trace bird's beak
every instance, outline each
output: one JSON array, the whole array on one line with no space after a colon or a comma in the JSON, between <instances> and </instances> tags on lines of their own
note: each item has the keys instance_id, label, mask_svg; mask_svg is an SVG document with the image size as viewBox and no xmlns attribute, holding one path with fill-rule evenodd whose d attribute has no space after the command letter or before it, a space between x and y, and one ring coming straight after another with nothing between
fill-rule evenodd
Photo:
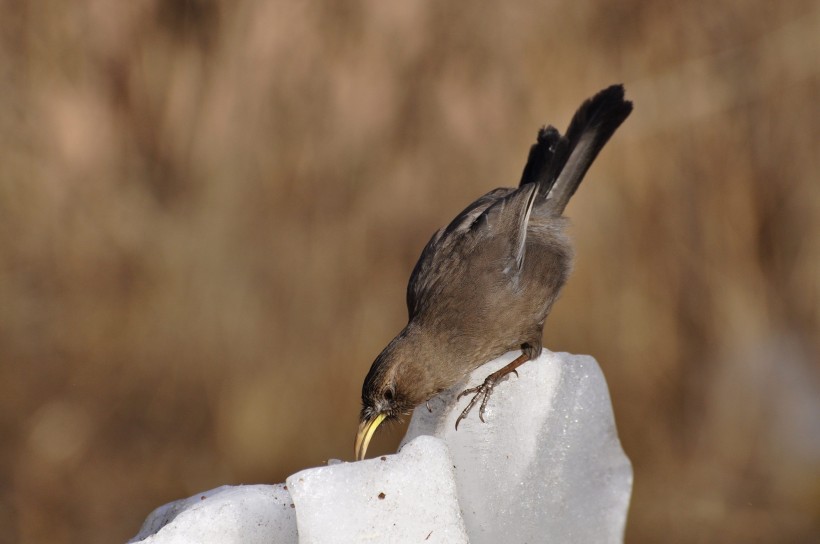
<instances>
[{"instance_id":1,"label":"bird's beak","mask_svg":"<svg viewBox=\"0 0 820 544\"><path fill-rule=\"evenodd\" d=\"M381 413L373 417L362 421L359 426L354 448L356 460L360 460L364 459L369 443L376 429L386 417L386 414Z\"/></svg>"}]
</instances>

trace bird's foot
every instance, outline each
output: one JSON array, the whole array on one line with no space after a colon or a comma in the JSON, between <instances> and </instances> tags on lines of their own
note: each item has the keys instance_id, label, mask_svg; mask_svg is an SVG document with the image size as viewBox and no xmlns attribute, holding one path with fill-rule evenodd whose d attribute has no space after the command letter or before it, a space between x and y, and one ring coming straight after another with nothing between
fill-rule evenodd
<instances>
[{"instance_id":1,"label":"bird's foot","mask_svg":"<svg viewBox=\"0 0 820 544\"><path fill-rule=\"evenodd\" d=\"M461 420L465 419L474 406L475 406L481 398L481 403L479 409L479 417L482 422L485 422L484 415L487 403L493 390L497 383L513 372L518 377L517 367L529 360L529 355L523 354L512 362L499 370L489 375L481 385L471 388L465 390L459 394L456 400L460 400L464 396L475 394L457 419L455 425L456 431Z\"/></svg>"},{"instance_id":2,"label":"bird's foot","mask_svg":"<svg viewBox=\"0 0 820 544\"><path fill-rule=\"evenodd\" d=\"M479 409L479 418L484 423L484 417L485 409L491 394L496 384L496 380L491 379L493 376L488 376L484 383L476 387L467 389L458 395L457 400L464 396L475 394L457 419L455 425L456 431L461 420L465 419L480 398L481 402Z\"/></svg>"}]
</instances>

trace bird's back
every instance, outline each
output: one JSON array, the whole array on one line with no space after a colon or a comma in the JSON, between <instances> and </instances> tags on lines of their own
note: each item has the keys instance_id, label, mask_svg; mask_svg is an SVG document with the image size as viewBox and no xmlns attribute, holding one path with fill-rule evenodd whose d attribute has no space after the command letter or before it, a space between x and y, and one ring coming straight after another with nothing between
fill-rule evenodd
<instances>
[{"instance_id":1,"label":"bird's back","mask_svg":"<svg viewBox=\"0 0 820 544\"><path fill-rule=\"evenodd\" d=\"M529 342L539 351L544 322L571 269L572 247L564 232L563 210L596 156L614 132L631 112L632 104L624 100L624 89L617 85L605 89L584 103L575 114L564 137L552 126L543 128L531 149L518 188L496 188L473 202L448 225L436 232L423 251L408 284L407 301L410 320L444 332L449 340L477 346L492 356Z\"/></svg>"},{"instance_id":2,"label":"bird's back","mask_svg":"<svg viewBox=\"0 0 820 544\"><path fill-rule=\"evenodd\" d=\"M527 222L522 261L518 262L518 237L512 235L526 212L524 206L531 188L498 188L478 199L447 226L437 232L425 248L411 276L407 294L409 317L455 337L463 337L473 344L490 344L485 349L500 354L540 335L543 323L558 292L565 281L571 265L571 246L563 233L564 219L532 213Z\"/></svg>"}]
</instances>

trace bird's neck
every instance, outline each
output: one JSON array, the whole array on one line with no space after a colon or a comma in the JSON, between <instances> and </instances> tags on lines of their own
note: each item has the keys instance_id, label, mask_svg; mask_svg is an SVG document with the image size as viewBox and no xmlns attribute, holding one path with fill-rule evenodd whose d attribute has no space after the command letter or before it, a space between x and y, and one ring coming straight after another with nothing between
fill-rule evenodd
<instances>
[{"instance_id":1,"label":"bird's neck","mask_svg":"<svg viewBox=\"0 0 820 544\"><path fill-rule=\"evenodd\" d=\"M394 341L396 350L401 352L402 371L416 376L425 383L429 384L431 395L451 387L464 379L465 362L471 358L472 343L462 335L448 334L450 331L432 327L426 327L420 323L410 322Z\"/></svg>"}]
</instances>

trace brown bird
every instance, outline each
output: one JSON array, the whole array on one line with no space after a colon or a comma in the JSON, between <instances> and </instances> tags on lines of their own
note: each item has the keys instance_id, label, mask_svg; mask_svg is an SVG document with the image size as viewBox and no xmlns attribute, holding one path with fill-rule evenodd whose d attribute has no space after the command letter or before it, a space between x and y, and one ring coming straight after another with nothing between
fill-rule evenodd
<instances>
[{"instance_id":1,"label":"brown bird","mask_svg":"<svg viewBox=\"0 0 820 544\"><path fill-rule=\"evenodd\" d=\"M564 233L565 221L561 214L599 152L632 110L632 103L624 100L624 88L615 84L584 102L575 114L564 137L552 126L541 128L530 152L518 188L495 188L472 203L447 226L437 231L426 245L412 273L407 290L408 324L377 357L363 383L360 422L355 443L355 458L363 460L371 437L381 422L402 416L437 394L457 384L479 366L511 350L520 349L522 354L513 362L487 377L483 383L460 394L475 394L456 422L456 427L480 399L480 420L495 384L526 361L540 356L544 323L571 270L573 248Z\"/></svg>"}]
</instances>

